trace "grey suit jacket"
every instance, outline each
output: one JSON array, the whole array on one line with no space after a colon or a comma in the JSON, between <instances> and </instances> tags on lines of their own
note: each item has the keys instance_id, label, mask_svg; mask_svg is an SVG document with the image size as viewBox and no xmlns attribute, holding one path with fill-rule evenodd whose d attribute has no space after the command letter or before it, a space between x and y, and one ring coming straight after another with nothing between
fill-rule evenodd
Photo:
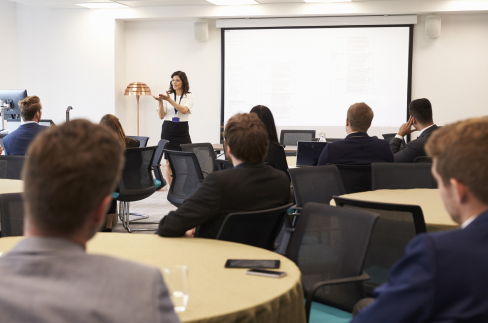
<instances>
[{"instance_id":1,"label":"grey suit jacket","mask_svg":"<svg viewBox=\"0 0 488 323\"><path fill-rule=\"evenodd\" d=\"M393 138L390 143L390 148L394 155L394 162L398 163L413 163L416 158L422 156L426 156L424 148L425 144L427 140L433 132L440 128L435 124L424 131L419 137L419 138L409 142L404 148L403 150L400 150L401 140L397 138Z\"/></svg>"},{"instance_id":2,"label":"grey suit jacket","mask_svg":"<svg viewBox=\"0 0 488 323\"><path fill-rule=\"evenodd\" d=\"M118 322L179 322L174 310L161 274L158 269L102 255L89 255L77 244L68 240L56 238L25 238L6 255L0 258L0 322L52 322Z\"/></svg>"}]
</instances>

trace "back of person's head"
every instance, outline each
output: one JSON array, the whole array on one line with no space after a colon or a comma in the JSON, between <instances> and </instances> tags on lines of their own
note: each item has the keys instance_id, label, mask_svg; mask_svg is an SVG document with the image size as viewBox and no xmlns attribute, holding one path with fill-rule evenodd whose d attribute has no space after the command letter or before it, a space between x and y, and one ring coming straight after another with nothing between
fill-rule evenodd
<instances>
[{"instance_id":1,"label":"back of person's head","mask_svg":"<svg viewBox=\"0 0 488 323\"><path fill-rule=\"evenodd\" d=\"M450 179L453 178L467 186L472 194L482 203L488 204L488 164L487 160L488 152L488 117L469 119L465 121L454 123L443 127L432 133L427 142L425 148L428 155L433 158L437 172L446 186L450 186Z\"/></svg>"},{"instance_id":2,"label":"back of person's head","mask_svg":"<svg viewBox=\"0 0 488 323\"><path fill-rule=\"evenodd\" d=\"M417 99L410 102L409 107L409 111L410 115L416 119L421 124L429 124L433 123L433 119L432 106L429 100L425 98L421 98L423 99Z\"/></svg>"},{"instance_id":3,"label":"back of person's head","mask_svg":"<svg viewBox=\"0 0 488 323\"><path fill-rule=\"evenodd\" d=\"M113 192L118 181L123 165L123 147L113 131L104 126L97 125L85 120L74 120L57 127L51 127L38 135L29 148L23 170L22 177L24 181L24 194L27 218L36 229L45 234L59 234L70 235L77 232L87 220L91 214L109 194Z\"/></svg>"},{"instance_id":4,"label":"back of person's head","mask_svg":"<svg viewBox=\"0 0 488 323\"><path fill-rule=\"evenodd\" d=\"M264 161L268 147L269 141L268 134L264 125L255 113L243 114L237 114L230 118L225 126L224 135L225 143L231 150L232 155L236 158L245 162L256 163Z\"/></svg>"},{"instance_id":5,"label":"back of person's head","mask_svg":"<svg viewBox=\"0 0 488 323\"><path fill-rule=\"evenodd\" d=\"M258 105L254 107L253 107L250 113L255 113L263 123L266 127L269 138L271 142L279 143L275 124L273 115L271 111L268 107L262 105Z\"/></svg>"},{"instance_id":6,"label":"back of person's head","mask_svg":"<svg viewBox=\"0 0 488 323\"><path fill-rule=\"evenodd\" d=\"M29 96L24 99L18 102L20 108L24 108L29 106L33 104L40 103L40 100L38 96Z\"/></svg>"},{"instance_id":7,"label":"back of person's head","mask_svg":"<svg viewBox=\"0 0 488 323\"><path fill-rule=\"evenodd\" d=\"M107 126L114 131L117 136L123 145L125 148L126 146L126 140L125 142L126 137L125 133L119 120L116 116L110 114L106 114L101 118L100 123L101 125L105 125Z\"/></svg>"},{"instance_id":8,"label":"back of person's head","mask_svg":"<svg viewBox=\"0 0 488 323\"><path fill-rule=\"evenodd\" d=\"M33 103L26 103L20 104L20 103L24 101L19 101L21 117L25 121L32 121L38 112L40 113L42 108L40 101ZM27 97L30 98L32 97Z\"/></svg>"},{"instance_id":9,"label":"back of person's head","mask_svg":"<svg viewBox=\"0 0 488 323\"><path fill-rule=\"evenodd\" d=\"M363 132L367 132L373 120L374 114L371 108L363 102L361 103L357 103L350 106L347 113L347 118L349 121L350 126L353 131Z\"/></svg>"}]
</instances>

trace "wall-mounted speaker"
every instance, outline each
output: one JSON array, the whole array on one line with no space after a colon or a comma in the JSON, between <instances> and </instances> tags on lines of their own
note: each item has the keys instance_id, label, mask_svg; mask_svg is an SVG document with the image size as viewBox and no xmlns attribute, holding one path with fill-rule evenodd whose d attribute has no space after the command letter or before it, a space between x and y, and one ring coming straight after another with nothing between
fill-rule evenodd
<instances>
[{"instance_id":1,"label":"wall-mounted speaker","mask_svg":"<svg viewBox=\"0 0 488 323\"><path fill-rule=\"evenodd\" d=\"M426 38L435 39L440 37L441 31L441 18L437 16L431 15L430 15L426 17L425 22L425 36Z\"/></svg>"},{"instance_id":2,"label":"wall-mounted speaker","mask_svg":"<svg viewBox=\"0 0 488 323\"><path fill-rule=\"evenodd\" d=\"M194 24L194 34L195 40L203 42L203 41L207 41L209 37L208 26L208 25L207 21L203 20L197 20Z\"/></svg>"}]
</instances>

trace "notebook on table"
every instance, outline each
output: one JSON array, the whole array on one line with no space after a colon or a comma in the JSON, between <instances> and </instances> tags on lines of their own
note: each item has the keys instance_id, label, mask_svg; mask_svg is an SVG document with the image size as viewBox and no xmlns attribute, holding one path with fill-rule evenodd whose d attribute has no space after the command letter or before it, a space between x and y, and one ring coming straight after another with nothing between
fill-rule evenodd
<instances>
[{"instance_id":1,"label":"notebook on table","mask_svg":"<svg viewBox=\"0 0 488 323\"><path fill-rule=\"evenodd\" d=\"M312 166L316 166L321 153L328 143L327 142L309 141L298 141L297 146L297 152L296 167L307 167Z\"/></svg>"}]
</instances>

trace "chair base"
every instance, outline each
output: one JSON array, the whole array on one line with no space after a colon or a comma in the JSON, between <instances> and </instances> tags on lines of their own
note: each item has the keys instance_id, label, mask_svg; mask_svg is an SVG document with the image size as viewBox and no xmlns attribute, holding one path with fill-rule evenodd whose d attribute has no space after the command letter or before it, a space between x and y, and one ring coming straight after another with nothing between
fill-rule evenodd
<instances>
[{"instance_id":1,"label":"chair base","mask_svg":"<svg viewBox=\"0 0 488 323\"><path fill-rule=\"evenodd\" d=\"M123 226L127 231L128 233L132 233L134 231L155 231L158 229L151 229L147 228L143 229L132 229L130 228L130 224L159 224L159 222L133 222L148 218L149 216L143 214L135 213L130 213L129 210L130 206L130 202L120 201L119 202L119 210L118 214ZM136 219L130 220L130 215L133 215L141 217L140 219Z\"/></svg>"}]
</instances>

